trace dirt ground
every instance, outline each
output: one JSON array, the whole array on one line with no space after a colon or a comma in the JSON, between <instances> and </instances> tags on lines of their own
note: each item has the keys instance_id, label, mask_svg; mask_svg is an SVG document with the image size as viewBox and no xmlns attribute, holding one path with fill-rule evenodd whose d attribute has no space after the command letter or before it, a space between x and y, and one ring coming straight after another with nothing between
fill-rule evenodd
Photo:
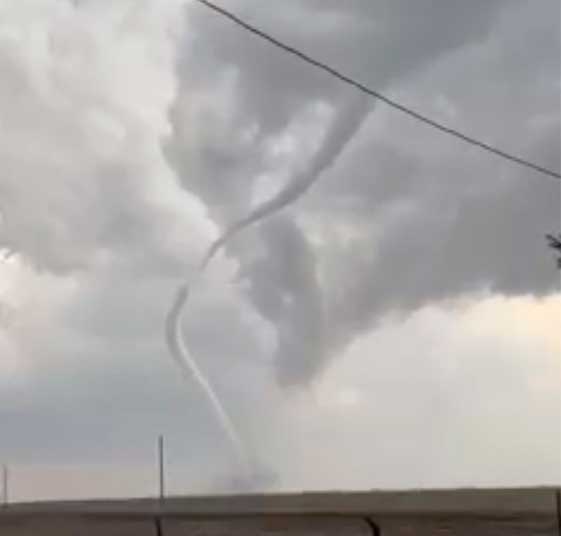
<instances>
[{"instance_id":1,"label":"dirt ground","mask_svg":"<svg viewBox=\"0 0 561 536\"><path fill-rule=\"evenodd\" d=\"M160 535L154 518L136 519L99 519L94 516L77 517L69 519L51 516L0 518L0 535L5 536L199 536L317 536L368 536L377 533L362 517L339 518L335 517L278 516L242 519L164 519L160 524ZM376 520L380 536L559 536L556 520L552 518L515 519L442 518L432 517L397 517Z\"/></svg>"},{"instance_id":2,"label":"dirt ground","mask_svg":"<svg viewBox=\"0 0 561 536\"><path fill-rule=\"evenodd\" d=\"M561 536L561 490L554 488L528 489L406 491L402 492L335 492L167 498L163 501L148 499L117 501L112 500L16 504L0 510L0 536L317 536Z\"/></svg>"}]
</instances>

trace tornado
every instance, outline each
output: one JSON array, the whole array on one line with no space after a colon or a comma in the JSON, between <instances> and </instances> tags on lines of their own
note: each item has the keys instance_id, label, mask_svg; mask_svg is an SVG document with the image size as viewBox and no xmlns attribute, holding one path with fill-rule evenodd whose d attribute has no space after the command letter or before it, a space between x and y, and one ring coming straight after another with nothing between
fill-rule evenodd
<instances>
[{"instance_id":1,"label":"tornado","mask_svg":"<svg viewBox=\"0 0 561 536\"><path fill-rule=\"evenodd\" d=\"M242 230L275 214L298 200L318 181L324 171L332 166L359 129L367 116L371 107L372 100L363 95L358 95L339 112L327 133L321 147L303 173L294 179L273 198L264 202L253 209L249 214L229 226L211 245L202 261L201 266L203 270L216 254L225 244Z\"/></svg>"},{"instance_id":2,"label":"tornado","mask_svg":"<svg viewBox=\"0 0 561 536\"><path fill-rule=\"evenodd\" d=\"M362 125L370 110L371 100L366 96L358 95L339 110L326 134L321 146L303 173L296 177L272 198L255 207L249 214L231 224L209 247L198 268L196 276L201 276L217 252L235 236L243 230L270 217L298 200L314 185L324 172L334 164L347 145ZM243 470L248 475L251 471L250 458L246 447L218 396L189 351L181 329L182 320L193 281L185 282L178 288L170 310L166 319L166 340L169 351L186 381L195 381L206 397L218 422L232 447Z\"/></svg>"},{"instance_id":3,"label":"tornado","mask_svg":"<svg viewBox=\"0 0 561 536\"><path fill-rule=\"evenodd\" d=\"M166 319L166 339L169 351L186 381L194 380L202 391L208 401L217 421L220 425L229 441L244 472L249 470L249 459L245 448L232 422L218 396L190 353L182 336L181 326L182 316L189 294L189 285L184 282L178 289Z\"/></svg>"}]
</instances>

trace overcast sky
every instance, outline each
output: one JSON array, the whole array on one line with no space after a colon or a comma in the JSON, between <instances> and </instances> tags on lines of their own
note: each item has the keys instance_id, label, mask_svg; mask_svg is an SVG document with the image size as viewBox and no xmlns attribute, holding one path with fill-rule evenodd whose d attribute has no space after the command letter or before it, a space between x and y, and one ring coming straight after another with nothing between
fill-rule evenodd
<instances>
[{"instance_id":1,"label":"overcast sky","mask_svg":"<svg viewBox=\"0 0 561 536\"><path fill-rule=\"evenodd\" d=\"M387 488L561 483L561 292L553 252L547 250L544 235L561 229L561 192L559 182L475 149L398 113L270 46L200 5L182 0L0 0L0 247L4 258L0 263L0 461L10 465L15 499L149 494L154 492L154 447L159 432L167 436L169 485L173 492L224 492L241 478L230 447L196 383L183 380L164 343L164 319L177 286L193 273L206 248L228 225L293 181L317 175L317 182L296 204L231 240L194 287L182 328L192 352L218 392L254 461L253 489ZM278 37L434 119L557 171L561 168L561 8L558 0L286 0L282 2L223 0L221 4Z\"/></svg>"}]
</instances>

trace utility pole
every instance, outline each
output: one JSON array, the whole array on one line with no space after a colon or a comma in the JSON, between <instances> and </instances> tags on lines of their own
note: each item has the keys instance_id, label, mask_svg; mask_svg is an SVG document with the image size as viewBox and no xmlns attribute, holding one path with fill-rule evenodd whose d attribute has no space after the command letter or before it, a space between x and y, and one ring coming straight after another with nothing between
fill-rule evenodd
<instances>
[{"instance_id":1,"label":"utility pole","mask_svg":"<svg viewBox=\"0 0 561 536\"><path fill-rule=\"evenodd\" d=\"M163 501L165 496L165 487L164 464L164 438L162 434L158 438L158 461L159 483L159 497L160 501Z\"/></svg>"},{"instance_id":2,"label":"utility pole","mask_svg":"<svg viewBox=\"0 0 561 536\"><path fill-rule=\"evenodd\" d=\"M9 500L8 481L8 468L6 465L2 465L2 505L5 509L8 505Z\"/></svg>"}]
</instances>

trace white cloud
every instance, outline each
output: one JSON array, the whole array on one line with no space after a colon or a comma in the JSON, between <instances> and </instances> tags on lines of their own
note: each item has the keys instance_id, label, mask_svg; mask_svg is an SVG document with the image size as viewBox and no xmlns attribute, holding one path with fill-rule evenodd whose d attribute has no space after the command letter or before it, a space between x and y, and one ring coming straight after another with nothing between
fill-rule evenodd
<instances>
[{"instance_id":1,"label":"white cloud","mask_svg":"<svg viewBox=\"0 0 561 536\"><path fill-rule=\"evenodd\" d=\"M82 269L102 263L119 249L155 235L162 244L143 242L143 247L160 248L148 254L180 258L175 251L190 244L178 235L190 229L198 235L212 234L212 225L205 218L203 207L179 187L161 152L160 141L169 131L168 108L175 94L175 42L172 31L180 19L181 9L177 2L145 4L123 2L108 4L88 3L76 8L69 3L53 1L40 3L32 10L33 3L19 3L6 7L0 30L0 65L6 90L0 101L0 151L4 162L1 187L6 245L19 251L40 267L55 271Z\"/></svg>"},{"instance_id":2,"label":"white cloud","mask_svg":"<svg viewBox=\"0 0 561 536\"><path fill-rule=\"evenodd\" d=\"M267 443L279 468L282 486L289 488L354 488L539 485L560 482L561 469L561 338L548 324L561 315L561 296L546 299L489 297L453 308L434 305L422 310L405 320L388 319L376 330L358 339L341 358L337 359L307 395L283 405L282 425Z\"/></svg>"}]
</instances>

